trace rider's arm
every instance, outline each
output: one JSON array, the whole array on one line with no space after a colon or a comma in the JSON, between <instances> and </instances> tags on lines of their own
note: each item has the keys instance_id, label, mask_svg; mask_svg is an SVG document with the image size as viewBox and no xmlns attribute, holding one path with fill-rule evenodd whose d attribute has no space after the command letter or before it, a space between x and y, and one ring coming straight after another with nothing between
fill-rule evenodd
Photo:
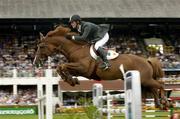
<instances>
[{"instance_id":1,"label":"rider's arm","mask_svg":"<svg viewBox=\"0 0 180 119\"><path fill-rule=\"evenodd\" d=\"M72 36L72 39L75 40L86 40L90 32L91 28L91 27L87 25L88 26L85 26L83 34L79 36L78 35L74 36Z\"/></svg>"}]
</instances>

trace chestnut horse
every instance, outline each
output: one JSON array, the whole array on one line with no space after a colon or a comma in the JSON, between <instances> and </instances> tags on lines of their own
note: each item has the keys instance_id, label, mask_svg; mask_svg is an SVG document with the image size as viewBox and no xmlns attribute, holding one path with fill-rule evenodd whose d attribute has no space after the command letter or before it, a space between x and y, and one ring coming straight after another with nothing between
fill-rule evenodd
<instances>
[{"instance_id":1,"label":"chestnut horse","mask_svg":"<svg viewBox=\"0 0 180 119\"><path fill-rule=\"evenodd\" d=\"M36 63L41 60L46 60L48 56L50 56L57 53L61 53L63 55L67 58L68 62L61 64L60 63L57 67L57 72L61 77L64 81L68 82L71 86L74 86L75 84L79 84L78 79L74 76L83 76L90 79L99 80L110 80L123 79L123 75L119 68L122 63L125 71L132 70L138 70L140 73L141 82L142 90L144 89L144 91L149 91L153 96L154 97L156 106L157 106L159 102L158 101L160 95L159 91L160 89L161 95L162 97L164 92L163 84L158 80L163 77L164 72L162 71L160 61L155 58L145 59L145 58L130 54L121 54L116 58L109 61L111 65L110 69L104 70L100 68L99 69L100 62L91 57L90 52L90 46L88 43L71 40L66 39L65 37L66 33L71 34L70 29L66 27L60 26L53 31L50 31L45 37L41 35L40 41L37 46L38 47L34 61L34 63Z\"/></svg>"}]
</instances>

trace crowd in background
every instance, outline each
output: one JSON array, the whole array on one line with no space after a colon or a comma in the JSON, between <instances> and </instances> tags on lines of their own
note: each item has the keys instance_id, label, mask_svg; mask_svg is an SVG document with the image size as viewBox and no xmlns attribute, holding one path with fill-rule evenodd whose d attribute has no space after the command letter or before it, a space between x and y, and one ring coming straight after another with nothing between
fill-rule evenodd
<instances>
[{"instance_id":1,"label":"crowd in background","mask_svg":"<svg viewBox=\"0 0 180 119\"><path fill-rule=\"evenodd\" d=\"M0 37L0 77L12 77L12 69L16 68L18 72L18 77L39 77L44 76L44 71L48 66L48 62L46 61L43 66L35 67L32 64L35 55L36 47L36 43L38 40L38 38L34 36L26 36L19 38L21 39L20 41L17 37L11 36L12 37L7 36L5 37ZM119 37L114 37L110 38L110 42L108 43L108 47L114 49L120 54L124 53L133 54L140 56L145 57L152 55L147 50L145 45L143 44L143 40L136 40L138 39L132 36L123 36L123 35ZM180 44L178 40L177 39L173 46L173 51L167 53L167 52L163 54L159 52L158 51L154 53L155 56L159 58L163 65L164 70L165 69L180 69L180 59L178 54L180 53ZM56 68L56 64L62 63L66 61L66 59L63 55L60 54L54 55L51 60L51 66L54 70Z\"/></svg>"},{"instance_id":2,"label":"crowd in background","mask_svg":"<svg viewBox=\"0 0 180 119\"><path fill-rule=\"evenodd\" d=\"M37 96L37 91L35 89L29 88L30 89L26 88L28 89L19 89L17 95L13 95L13 94L12 90L8 89L1 89L0 92L0 105L6 104L7 105L17 105L15 104L22 105L26 105L28 104L29 105L38 103L36 102Z\"/></svg>"}]
</instances>

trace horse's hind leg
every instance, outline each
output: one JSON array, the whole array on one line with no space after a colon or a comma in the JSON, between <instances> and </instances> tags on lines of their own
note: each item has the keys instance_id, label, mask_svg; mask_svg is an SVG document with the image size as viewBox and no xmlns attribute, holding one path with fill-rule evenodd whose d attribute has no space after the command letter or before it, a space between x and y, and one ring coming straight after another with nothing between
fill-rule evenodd
<instances>
[{"instance_id":1,"label":"horse's hind leg","mask_svg":"<svg viewBox=\"0 0 180 119\"><path fill-rule=\"evenodd\" d=\"M163 83L162 85L159 81L152 79L150 80L146 81L148 82L144 82L141 84L145 87L153 88L160 89L160 90L163 94L162 95L164 94L164 88Z\"/></svg>"},{"instance_id":2,"label":"horse's hind leg","mask_svg":"<svg viewBox=\"0 0 180 119\"><path fill-rule=\"evenodd\" d=\"M164 87L160 89L160 92L161 98L165 98L164 83L164 82L157 80L158 83Z\"/></svg>"},{"instance_id":3,"label":"horse's hind leg","mask_svg":"<svg viewBox=\"0 0 180 119\"><path fill-rule=\"evenodd\" d=\"M160 107L160 103L159 96L158 89L152 88L151 91L152 95L153 93L155 105L156 108Z\"/></svg>"},{"instance_id":4,"label":"horse's hind leg","mask_svg":"<svg viewBox=\"0 0 180 119\"><path fill-rule=\"evenodd\" d=\"M143 82L143 86L148 87L150 88L152 93L154 96L156 106L159 107L160 104L158 99L159 97L159 92L158 94L159 90L161 95L160 98L164 98L164 90L163 83L162 85L159 81L152 79L152 80L147 81L149 82Z\"/></svg>"}]
</instances>

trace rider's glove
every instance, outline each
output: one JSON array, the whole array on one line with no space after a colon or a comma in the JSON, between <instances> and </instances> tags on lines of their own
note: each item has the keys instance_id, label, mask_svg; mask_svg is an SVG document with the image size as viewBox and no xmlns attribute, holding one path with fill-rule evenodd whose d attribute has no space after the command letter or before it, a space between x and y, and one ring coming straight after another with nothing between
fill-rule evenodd
<instances>
[{"instance_id":1,"label":"rider's glove","mask_svg":"<svg viewBox=\"0 0 180 119\"><path fill-rule=\"evenodd\" d=\"M72 39L72 35L67 35L65 36L66 38L71 40Z\"/></svg>"}]
</instances>

